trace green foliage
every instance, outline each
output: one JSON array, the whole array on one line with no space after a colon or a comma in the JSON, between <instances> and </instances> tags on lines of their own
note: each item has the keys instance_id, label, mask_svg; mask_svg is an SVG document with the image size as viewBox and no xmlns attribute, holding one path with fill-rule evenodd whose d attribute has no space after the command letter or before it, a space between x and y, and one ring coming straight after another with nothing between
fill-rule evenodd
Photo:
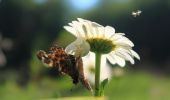
<instances>
[{"instance_id":1,"label":"green foliage","mask_svg":"<svg viewBox=\"0 0 170 100\"><path fill-rule=\"evenodd\" d=\"M33 42L32 48L31 52L32 50L32 57L30 61L30 69L31 69L30 73L32 78L39 77L38 75L43 71L45 67L43 67L43 63L42 65L41 61L39 61L36 55L38 51L43 49L46 48L44 47L48 45L48 42L45 42L48 40L45 35L40 35L39 37L35 38ZM47 48L49 47L46 47Z\"/></svg>"},{"instance_id":2,"label":"green foliage","mask_svg":"<svg viewBox=\"0 0 170 100\"><path fill-rule=\"evenodd\" d=\"M101 89L100 94L101 96L104 95L104 89L105 87L108 83L108 78L107 78L101 82L101 86L100 87Z\"/></svg>"},{"instance_id":3,"label":"green foliage","mask_svg":"<svg viewBox=\"0 0 170 100\"><path fill-rule=\"evenodd\" d=\"M137 73L129 72L131 73L127 73L125 76L118 78L113 78L105 88L105 96L109 98L109 100L169 100L170 98L170 94L169 96L170 90L170 85L169 87L170 82L169 78L161 77L156 77L146 73ZM27 87L22 88L18 85L17 85L15 81L8 81L7 80L5 84L0 84L0 99L3 100L30 100L47 99L54 98L73 97L88 96L92 96L83 86L79 84L75 86L73 85L70 77L66 76L61 78L52 79L48 77L43 78L40 82L30 82ZM107 79L102 82L103 86L107 83Z\"/></svg>"}]
</instances>

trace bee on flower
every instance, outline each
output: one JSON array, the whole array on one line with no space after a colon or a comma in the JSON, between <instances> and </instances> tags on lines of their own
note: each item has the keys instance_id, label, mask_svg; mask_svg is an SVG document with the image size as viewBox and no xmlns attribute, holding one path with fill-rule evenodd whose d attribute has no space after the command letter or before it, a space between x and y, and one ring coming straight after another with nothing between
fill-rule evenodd
<instances>
[{"instance_id":1,"label":"bee on flower","mask_svg":"<svg viewBox=\"0 0 170 100\"><path fill-rule=\"evenodd\" d=\"M139 15L143 12L140 10L135 11L137 12L133 11L132 13L132 17L133 15L134 17L141 16Z\"/></svg>"}]
</instances>

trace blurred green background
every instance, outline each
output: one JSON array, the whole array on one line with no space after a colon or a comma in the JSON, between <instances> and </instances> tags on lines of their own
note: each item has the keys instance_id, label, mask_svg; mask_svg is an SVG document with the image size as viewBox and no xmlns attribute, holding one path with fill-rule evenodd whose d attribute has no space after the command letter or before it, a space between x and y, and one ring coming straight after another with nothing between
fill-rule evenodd
<instances>
[{"instance_id":1,"label":"blurred green background","mask_svg":"<svg viewBox=\"0 0 170 100\"><path fill-rule=\"evenodd\" d=\"M114 76L106 88L105 95L111 100L170 100L170 47L169 43L170 31L169 29L170 25L170 0L0 0L0 100L33 100L49 98L57 98L79 96L92 96L81 84L73 85L70 77L66 76L62 76L53 68L47 68L36 58L36 52L41 49L46 50L54 44L64 47L76 39L70 34L63 29L63 26L79 17L93 21L94 21L105 26L108 25L113 26L116 30L116 32L122 32L135 43L134 49L141 57L141 61L136 61L136 65L131 65L128 63L126 67L121 69L123 74ZM141 16L134 17L131 15L132 11L142 10ZM117 65L113 66L113 72L115 72Z\"/></svg>"}]
</instances>

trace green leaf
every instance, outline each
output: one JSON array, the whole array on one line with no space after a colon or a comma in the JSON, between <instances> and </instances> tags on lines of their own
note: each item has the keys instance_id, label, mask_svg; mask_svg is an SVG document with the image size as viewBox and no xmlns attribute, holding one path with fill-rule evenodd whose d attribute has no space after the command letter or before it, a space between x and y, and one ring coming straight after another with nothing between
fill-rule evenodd
<instances>
[{"instance_id":1,"label":"green leaf","mask_svg":"<svg viewBox=\"0 0 170 100\"><path fill-rule=\"evenodd\" d=\"M104 89L106 85L108 82L108 78L104 79L101 83L100 88L101 88L100 95L104 95Z\"/></svg>"}]
</instances>

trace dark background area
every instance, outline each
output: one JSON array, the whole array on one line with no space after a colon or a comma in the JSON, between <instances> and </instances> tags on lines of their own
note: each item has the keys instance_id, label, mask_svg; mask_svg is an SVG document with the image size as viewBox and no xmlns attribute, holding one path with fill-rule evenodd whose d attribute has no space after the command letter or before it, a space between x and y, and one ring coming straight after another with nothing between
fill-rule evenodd
<instances>
[{"instance_id":1,"label":"dark background area","mask_svg":"<svg viewBox=\"0 0 170 100\"><path fill-rule=\"evenodd\" d=\"M116 30L116 32L121 32L125 33L127 37L133 41L135 45L134 50L140 54L141 60L136 62L135 66L128 64L130 69L137 70L143 70L156 73L160 73L166 76L170 76L170 47L169 43L170 35L170 0L96 0L92 1L88 0L86 2L83 0L81 1L77 0L0 0L0 33L3 39L7 38L12 41L12 46L10 50L3 49L1 46L0 47L6 58L7 63L0 67L0 82L2 83L7 79L3 77L7 74L13 69L19 77L18 80L20 85L27 84L29 80L35 75L34 79L39 79L42 74L44 69L36 66L43 66L36 63L39 63L36 57L36 52L41 49L47 50L53 43L63 42L66 43L62 46L66 46L69 41L73 41L72 37L67 36L64 38L69 38L70 40L66 39L62 40L61 38L61 34L68 34L64 31L63 26L79 17L93 21L94 21L105 26L108 25L113 26ZM140 16L134 17L131 15L132 11L136 11L141 10L142 12ZM44 72L53 76L57 75L54 69ZM4 43L1 41L0 45Z\"/></svg>"},{"instance_id":2,"label":"dark background area","mask_svg":"<svg viewBox=\"0 0 170 100\"><path fill-rule=\"evenodd\" d=\"M125 0L115 1L108 0L104 1L100 1L95 5L96 7L87 10L77 11L73 8L69 1L65 0L48 0L50 1L42 0L29 0L25 1L19 0L2 0L0 4L0 31L3 37L10 38L13 42L13 47L11 51L3 51L7 57L8 62L5 68L12 68L17 69L21 63L27 63L31 58L31 51L36 41L39 37L46 37L46 40L40 44L46 46L44 47L49 47L49 44L53 42L57 37L59 33L63 30L63 26L65 25L73 19L74 21L78 17L80 17L94 21L95 21L103 25L109 25L114 26L117 32L123 32L136 44L135 49L139 53L141 57L141 61L137 63L141 63L150 62L154 63L163 64L163 66L157 66L153 68L159 67L166 70L168 68L169 56L170 46L168 40L170 36L169 34L170 32L169 28L170 24L170 0L165 0L163 1L159 0L147 1L145 0L129 2ZM138 10L138 9L142 11L142 14L138 17L134 18L131 14L132 11ZM44 44L42 43L47 42Z\"/></svg>"}]
</instances>

